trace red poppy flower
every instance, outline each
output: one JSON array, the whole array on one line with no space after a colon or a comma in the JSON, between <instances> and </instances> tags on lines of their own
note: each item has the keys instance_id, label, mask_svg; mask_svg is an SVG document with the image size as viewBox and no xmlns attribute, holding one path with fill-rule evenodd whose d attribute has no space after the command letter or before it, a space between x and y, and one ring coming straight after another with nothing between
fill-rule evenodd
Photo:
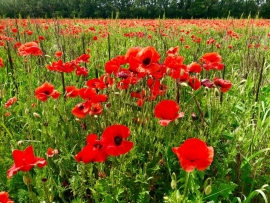
<instances>
[{"instance_id":1,"label":"red poppy flower","mask_svg":"<svg viewBox=\"0 0 270 203\"><path fill-rule=\"evenodd\" d=\"M7 108L9 107L17 101L17 98L16 97L12 97L14 98L10 98L5 104L4 107Z\"/></svg>"},{"instance_id":2,"label":"red poppy flower","mask_svg":"<svg viewBox=\"0 0 270 203\"><path fill-rule=\"evenodd\" d=\"M9 198L9 194L6 192L2 191L1 193L0 191L0 202L3 203L12 203L14 202L10 199Z\"/></svg>"},{"instance_id":3,"label":"red poppy flower","mask_svg":"<svg viewBox=\"0 0 270 203\"><path fill-rule=\"evenodd\" d=\"M199 78L194 77L190 77L188 81L189 84L193 90L198 90L201 86L201 82L197 79Z\"/></svg>"},{"instance_id":4,"label":"red poppy flower","mask_svg":"<svg viewBox=\"0 0 270 203\"><path fill-rule=\"evenodd\" d=\"M182 112L179 113L180 108L177 102L176 102L172 100L163 100L157 104L154 110L154 114L156 118L160 118L162 120L159 120L159 124L163 126L167 126L170 122L176 119L184 116L184 113Z\"/></svg>"},{"instance_id":5,"label":"red poppy flower","mask_svg":"<svg viewBox=\"0 0 270 203\"><path fill-rule=\"evenodd\" d=\"M90 101L93 103L106 102L108 98L109 97L105 94L97 94L95 89L93 88L81 88L79 91L79 95L82 99Z\"/></svg>"},{"instance_id":6,"label":"red poppy flower","mask_svg":"<svg viewBox=\"0 0 270 203\"><path fill-rule=\"evenodd\" d=\"M65 87L66 93L66 97L74 98L78 96L79 94L79 89L78 89L74 86L67 86Z\"/></svg>"},{"instance_id":7,"label":"red poppy flower","mask_svg":"<svg viewBox=\"0 0 270 203\"><path fill-rule=\"evenodd\" d=\"M77 58L76 59L77 62L81 62L88 63L90 58L90 55L88 54L83 54Z\"/></svg>"},{"instance_id":8,"label":"red poppy flower","mask_svg":"<svg viewBox=\"0 0 270 203\"><path fill-rule=\"evenodd\" d=\"M100 89L104 89L106 86L103 81L97 78L93 78L93 79L88 80L86 83L87 86L91 88Z\"/></svg>"},{"instance_id":9,"label":"red poppy flower","mask_svg":"<svg viewBox=\"0 0 270 203\"><path fill-rule=\"evenodd\" d=\"M80 66L76 67L76 75L79 76L88 76L88 69L84 67L78 67Z\"/></svg>"},{"instance_id":10,"label":"red poppy flower","mask_svg":"<svg viewBox=\"0 0 270 203\"><path fill-rule=\"evenodd\" d=\"M222 57L217 53L215 52L211 52L213 53L206 53L201 57L200 61L203 63L220 63L222 61Z\"/></svg>"},{"instance_id":11,"label":"red poppy flower","mask_svg":"<svg viewBox=\"0 0 270 203\"><path fill-rule=\"evenodd\" d=\"M4 59L0 58L0 67L4 68L4 65L3 60Z\"/></svg>"},{"instance_id":12,"label":"red poppy flower","mask_svg":"<svg viewBox=\"0 0 270 203\"><path fill-rule=\"evenodd\" d=\"M195 62L192 62L191 64L187 66L188 72L191 73L200 73L202 71L202 67L200 66L201 65Z\"/></svg>"},{"instance_id":13,"label":"red poppy flower","mask_svg":"<svg viewBox=\"0 0 270 203\"><path fill-rule=\"evenodd\" d=\"M142 50L142 47L132 47L128 49L125 55L125 60L128 62L130 58L135 58L138 53L138 52Z\"/></svg>"},{"instance_id":14,"label":"red poppy flower","mask_svg":"<svg viewBox=\"0 0 270 203\"><path fill-rule=\"evenodd\" d=\"M158 53L154 47L149 46L141 49L140 50L136 55L135 57L131 56L130 55L129 60L130 70L133 71L141 73L147 73L151 74L158 71L160 68L160 66L156 63L159 61L160 57L159 53Z\"/></svg>"},{"instance_id":15,"label":"red poppy flower","mask_svg":"<svg viewBox=\"0 0 270 203\"><path fill-rule=\"evenodd\" d=\"M56 149L52 149L51 147L47 149L47 153L45 154L49 157L53 157L55 154L58 154L58 150Z\"/></svg>"},{"instance_id":16,"label":"red poppy flower","mask_svg":"<svg viewBox=\"0 0 270 203\"><path fill-rule=\"evenodd\" d=\"M45 37L43 36L39 36L39 38L38 36L39 40L43 41L44 39L45 41Z\"/></svg>"},{"instance_id":17,"label":"red poppy flower","mask_svg":"<svg viewBox=\"0 0 270 203\"><path fill-rule=\"evenodd\" d=\"M13 47L16 49L20 47L22 45L21 42L16 42Z\"/></svg>"},{"instance_id":18,"label":"red poppy flower","mask_svg":"<svg viewBox=\"0 0 270 203\"><path fill-rule=\"evenodd\" d=\"M114 79L109 76L111 75L107 74L104 74L106 75L102 75L100 78L100 80L104 83L106 87L109 87L113 85L114 81Z\"/></svg>"},{"instance_id":19,"label":"red poppy flower","mask_svg":"<svg viewBox=\"0 0 270 203\"><path fill-rule=\"evenodd\" d=\"M10 30L14 33L17 33L18 31L18 29L17 28L13 28Z\"/></svg>"},{"instance_id":20,"label":"red poppy flower","mask_svg":"<svg viewBox=\"0 0 270 203\"><path fill-rule=\"evenodd\" d=\"M208 79L203 79L202 78L201 83L204 87L210 88L214 88L214 83L212 82Z\"/></svg>"},{"instance_id":21,"label":"red poppy flower","mask_svg":"<svg viewBox=\"0 0 270 203\"><path fill-rule=\"evenodd\" d=\"M222 92L226 92L230 90L229 89L232 87L232 83L230 81L221 79L215 77L214 80L214 84L219 87L220 87L220 91Z\"/></svg>"},{"instance_id":22,"label":"red poppy flower","mask_svg":"<svg viewBox=\"0 0 270 203\"><path fill-rule=\"evenodd\" d=\"M176 79L177 79L181 82L187 81L189 78L189 73L187 69L186 71L186 65L182 64L180 68L180 65L178 69L170 69L168 74L171 78Z\"/></svg>"},{"instance_id":23,"label":"red poppy flower","mask_svg":"<svg viewBox=\"0 0 270 203\"><path fill-rule=\"evenodd\" d=\"M106 73L111 74L113 73L116 74L118 70L119 69L121 64L120 63L118 60L119 59L114 58L109 61L107 63L106 61L105 68Z\"/></svg>"},{"instance_id":24,"label":"red poppy flower","mask_svg":"<svg viewBox=\"0 0 270 203\"><path fill-rule=\"evenodd\" d=\"M60 58L63 54L64 53L60 51L56 51L54 56L57 58Z\"/></svg>"},{"instance_id":25,"label":"red poppy flower","mask_svg":"<svg viewBox=\"0 0 270 203\"><path fill-rule=\"evenodd\" d=\"M48 98L51 97L55 99L57 99L60 95L60 93L56 90L54 90L54 86L47 82L44 83L44 84L37 88L36 87L35 93L35 97L40 100L44 102L47 101Z\"/></svg>"},{"instance_id":26,"label":"red poppy flower","mask_svg":"<svg viewBox=\"0 0 270 203\"><path fill-rule=\"evenodd\" d=\"M86 164L90 162L103 162L107 159L108 155L106 152L106 146L105 146L103 141L101 140L97 140L98 136L94 134L89 134L86 140L87 141L87 145L77 154L74 156L77 162L79 162L81 161L85 163Z\"/></svg>"},{"instance_id":27,"label":"red poppy flower","mask_svg":"<svg viewBox=\"0 0 270 203\"><path fill-rule=\"evenodd\" d=\"M172 47L165 53L169 56L174 56L178 54L177 51L178 53L179 47L180 46L175 46L177 47Z\"/></svg>"},{"instance_id":28,"label":"red poppy flower","mask_svg":"<svg viewBox=\"0 0 270 203\"><path fill-rule=\"evenodd\" d=\"M214 155L214 151L213 147L207 147L206 143L197 138L193 138L186 140L180 147L176 147L172 148L172 150L177 156L179 160L181 167L187 172L191 172L196 168L201 171L205 170L208 166L212 163Z\"/></svg>"},{"instance_id":29,"label":"red poppy flower","mask_svg":"<svg viewBox=\"0 0 270 203\"><path fill-rule=\"evenodd\" d=\"M165 95L168 88L166 85L161 84L160 80L151 78L150 77L147 81L147 84L150 89L150 93L151 93L152 100L154 100L156 96L161 96Z\"/></svg>"},{"instance_id":30,"label":"red poppy flower","mask_svg":"<svg viewBox=\"0 0 270 203\"><path fill-rule=\"evenodd\" d=\"M47 69L51 71L65 72L68 73L75 71L73 70L78 67L75 62L71 62L63 63L63 61L61 60L57 61L53 61L52 64L53 65L47 65Z\"/></svg>"},{"instance_id":31,"label":"red poppy flower","mask_svg":"<svg viewBox=\"0 0 270 203\"><path fill-rule=\"evenodd\" d=\"M92 103L90 109L89 114L90 116L95 115L99 115L103 112L103 108L101 104L102 103Z\"/></svg>"},{"instance_id":32,"label":"red poppy flower","mask_svg":"<svg viewBox=\"0 0 270 203\"><path fill-rule=\"evenodd\" d=\"M18 48L18 52L20 56L21 56L36 55L34 56L42 55L43 53L36 42L28 42L24 44L23 44Z\"/></svg>"},{"instance_id":33,"label":"red poppy flower","mask_svg":"<svg viewBox=\"0 0 270 203\"><path fill-rule=\"evenodd\" d=\"M170 55L166 57L164 63L167 67L174 69L176 69L176 70L180 68L180 67L183 68L183 61L186 59L182 56L172 56Z\"/></svg>"},{"instance_id":34,"label":"red poppy flower","mask_svg":"<svg viewBox=\"0 0 270 203\"><path fill-rule=\"evenodd\" d=\"M206 70L212 70L210 69L218 70L222 70L224 68L224 64L221 63L222 59L222 58L218 53L214 52L210 53L207 53L202 56L200 60L203 64L203 68Z\"/></svg>"},{"instance_id":35,"label":"red poppy flower","mask_svg":"<svg viewBox=\"0 0 270 203\"><path fill-rule=\"evenodd\" d=\"M30 30L26 30L27 35L32 35L33 33L34 32Z\"/></svg>"},{"instance_id":36,"label":"red poppy flower","mask_svg":"<svg viewBox=\"0 0 270 203\"><path fill-rule=\"evenodd\" d=\"M129 141L126 141L125 138L129 137L130 133L130 131L128 127L123 125L114 125L107 127L104 131L102 135L102 141L107 144L106 153L112 156L117 156L123 154L125 154L131 150L133 146L133 142Z\"/></svg>"},{"instance_id":37,"label":"red poppy flower","mask_svg":"<svg viewBox=\"0 0 270 203\"><path fill-rule=\"evenodd\" d=\"M89 113L91 105L91 102L87 101L76 105L72 110L72 114L77 117L79 118L83 118Z\"/></svg>"},{"instance_id":38,"label":"red poppy flower","mask_svg":"<svg viewBox=\"0 0 270 203\"><path fill-rule=\"evenodd\" d=\"M44 167L47 164L45 159L44 158L36 157L34 155L33 148L34 147L30 146L26 148L25 151L18 150L14 150L12 154L14 161L14 163L7 173L7 177L10 178L14 175L19 171L28 171L32 169L33 167L37 165L40 168Z\"/></svg>"}]
</instances>

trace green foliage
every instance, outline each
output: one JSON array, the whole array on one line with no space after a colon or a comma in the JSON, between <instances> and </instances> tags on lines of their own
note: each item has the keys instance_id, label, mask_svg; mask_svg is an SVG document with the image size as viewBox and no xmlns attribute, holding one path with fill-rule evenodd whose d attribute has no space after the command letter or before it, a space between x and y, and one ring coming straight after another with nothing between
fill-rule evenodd
<instances>
[{"instance_id":1,"label":"green foliage","mask_svg":"<svg viewBox=\"0 0 270 203\"><path fill-rule=\"evenodd\" d=\"M131 17L163 16L164 13L173 17L173 9L177 10L177 17L203 17L223 8L218 17L226 15L229 8L237 9L245 6L243 1L203 1L156 1L156 6L144 1L135 1L134 5L127 1L120 1L116 6L114 1L94 1L80 0L76 6L74 1L23 1L26 3L37 4L40 8L26 6L35 16L39 15L70 17L75 17L71 21L61 20L48 20L18 19L19 34L27 28L34 31L33 35L18 34L13 36L16 41L26 42L35 40L42 34L46 40L38 42L45 55L40 57L21 57L13 46L15 42L10 42L10 54L7 44L0 48L0 55L6 67L0 69L0 154L0 191L8 191L14 202L29 202L29 189L22 179L25 173L20 172L8 180L5 173L13 165L12 152L15 148L22 150L30 145L34 146L36 157L46 157L47 166L41 169L37 168L31 170L31 184L34 195L38 202L124 202L140 203L155 202L246 202L266 202L269 198L269 172L270 168L269 153L270 142L269 135L270 118L269 51L262 49L269 44L269 28L253 27L248 20L244 25L233 19L224 20L222 29L208 28L187 24L178 24L161 18L153 24L134 20L130 21L112 20L82 21L75 16L88 17L119 17ZM85 87L85 81L104 74L104 66L109 59L121 55L125 55L128 49L137 46L154 46L161 55L160 63L164 62L167 50L171 47L179 46L179 54L185 58L184 64L188 65L194 61L200 62L201 55L208 52L219 52L226 67L224 71L224 78L233 82L233 86L229 92L223 93L217 88L204 88L194 91L185 82L177 83L171 78L163 78L162 83L168 87L168 92L153 101L146 101L142 107L138 107L135 99L130 97L130 92L147 89L147 78L143 78L135 85L126 90L119 90L116 83L121 80L115 76L115 82L110 88L98 91L109 96L101 115L93 116L88 115L83 119L75 118L70 109L83 100L76 98L64 99L62 87L61 73L48 71L45 66L57 60L54 56L55 51L62 50L64 54L63 58L66 62L73 60L90 48L91 62L85 65L89 71L89 75L85 77L78 77L73 73L64 75L66 85L74 85L79 88ZM94 133L100 137L105 128L115 123L127 125L132 133L129 138L135 145L128 154L117 157L109 157L105 163L77 163L73 157L85 146L87 135ZM187 139L193 137L200 138L214 148L214 162L204 171L193 170L187 182L186 172L180 167L178 159L172 151L172 147L177 147ZM167 99L176 100L178 90L180 97L180 110L186 115L172 122L166 127L160 126L153 114L154 107L160 100ZM52 83L62 96L56 100L50 99L46 102L39 102L34 95L35 89L46 81ZM200 79L207 78L222 77L223 71L203 71ZM6 101L16 95L19 100L8 109L4 108ZM60 152L49 158L45 155L49 146ZM205 43L211 37L221 44L221 48ZM139 37L123 37L125 33L144 33ZM261 49L246 48L249 43L254 44L261 44ZM192 34L203 39L201 44L192 41ZM10 29L16 26L16 22L4 30L11 35ZM235 32L238 38L227 35L228 30ZM232 15L237 16L239 11L232 10ZM11 68L10 55L16 71ZM179 41L180 36L186 37L184 42ZM259 84L260 70L264 71ZM21 11L21 17L27 15L26 11ZM109 37L101 37L105 33L110 33ZM64 30L69 34L57 33ZM98 36L98 40L94 41L93 36ZM90 26L97 31L89 31ZM44 29L45 24L49 26L48 30ZM21 1L16 1L22 8ZM7 111L10 115L4 116ZM255 7L251 1L250 6ZM193 112L196 116L191 118ZM212 24L207 21L206 25Z\"/></svg>"},{"instance_id":2,"label":"green foliage","mask_svg":"<svg viewBox=\"0 0 270 203\"><path fill-rule=\"evenodd\" d=\"M73 17L92 18L110 18L112 13L119 13L119 18L157 18L165 13L167 18L223 18L228 16L228 14L233 17L238 18L242 17L247 18L248 16L255 17L259 13L262 18L269 18L269 9L270 5L269 1L264 2L255 0L244 1L242 0L235 1L227 0L217 1L219 0L190 0L186 1L182 0L178 1L174 0L170 1L154 1L150 0L146 1L132 1L128 0L114 1L108 1L102 0L98 1L90 0L66 0L62 1L58 0L41 0L37 1L31 0L22 0L18 1L8 0L0 0L0 15L8 17L18 17L18 13L24 18L29 16L34 17L45 17L47 18L56 17L75 18Z\"/></svg>"}]
</instances>

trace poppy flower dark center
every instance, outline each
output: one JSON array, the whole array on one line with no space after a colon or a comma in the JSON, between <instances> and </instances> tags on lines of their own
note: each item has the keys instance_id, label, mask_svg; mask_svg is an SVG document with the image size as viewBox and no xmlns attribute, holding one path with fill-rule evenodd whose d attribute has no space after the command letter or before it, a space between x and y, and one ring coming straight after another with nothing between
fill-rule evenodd
<instances>
[{"instance_id":1,"label":"poppy flower dark center","mask_svg":"<svg viewBox=\"0 0 270 203\"><path fill-rule=\"evenodd\" d=\"M127 72L121 71L117 73L117 77L119 78L126 79L131 75Z\"/></svg>"},{"instance_id":2,"label":"poppy flower dark center","mask_svg":"<svg viewBox=\"0 0 270 203\"><path fill-rule=\"evenodd\" d=\"M83 110L84 109L84 105L80 105L79 108L79 110Z\"/></svg>"},{"instance_id":3,"label":"poppy flower dark center","mask_svg":"<svg viewBox=\"0 0 270 203\"><path fill-rule=\"evenodd\" d=\"M100 150L102 147L102 145L100 144L95 144L94 147Z\"/></svg>"},{"instance_id":4,"label":"poppy flower dark center","mask_svg":"<svg viewBox=\"0 0 270 203\"><path fill-rule=\"evenodd\" d=\"M44 94L49 95L50 93L50 92L46 90L45 92L44 90Z\"/></svg>"},{"instance_id":5,"label":"poppy flower dark center","mask_svg":"<svg viewBox=\"0 0 270 203\"><path fill-rule=\"evenodd\" d=\"M122 141L122 137L118 136L114 137L115 146L116 145L118 146L121 145Z\"/></svg>"},{"instance_id":6,"label":"poppy flower dark center","mask_svg":"<svg viewBox=\"0 0 270 203\"><path fill-rule=\"evenodd\" d=\"M150 58L146 58L143 60L143 64L146 66L148 66L150 64L151 60Z\"/></svg>"}]
</instances>

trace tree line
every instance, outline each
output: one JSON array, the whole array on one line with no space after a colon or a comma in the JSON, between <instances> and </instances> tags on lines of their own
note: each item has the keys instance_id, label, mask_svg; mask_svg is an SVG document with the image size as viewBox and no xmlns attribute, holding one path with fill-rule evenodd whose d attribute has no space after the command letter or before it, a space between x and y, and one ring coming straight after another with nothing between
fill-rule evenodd
<instances>
[{"instance_id":1,"label":"tree line","mask_svg":"<svg viewBox=\"0 0 270 203\"><path fill-rule=\"evenodd\" d=\"M156 18L166 16L166 18L181 18L185 19L194 18L225 18L229 16L237 18L244 17L256 17L259 13L259 17L264 18L270 18L270 0L0 0L0 15L3 17L17 18L19 16L23 17L44 18L60 17L67 18L109 18L113 17L126 18Z\"/></svg>"}]
</instances>

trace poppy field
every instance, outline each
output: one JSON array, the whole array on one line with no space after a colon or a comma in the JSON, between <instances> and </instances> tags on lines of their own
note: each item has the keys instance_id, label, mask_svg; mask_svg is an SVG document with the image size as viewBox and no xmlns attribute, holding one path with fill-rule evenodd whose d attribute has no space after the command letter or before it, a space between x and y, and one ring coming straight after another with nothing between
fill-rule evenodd
<instances>
[{"instance_id":1,"label":"poppy field","mask_svg":"<svg viewBox=\"0 0 270 203\"><path fill-rule=\"evenodd\" d=\"M180 20L158 19L154 20L90 19L27 19L0 19L0 203L34 203L38 202L91 203L103 202L108 203L122 202L141 203L155 202L176 203L222 202L235 203L268 202L270 198L270 53L270 20L256 19L190 20Z\"/></svg>"}]
</instances>

